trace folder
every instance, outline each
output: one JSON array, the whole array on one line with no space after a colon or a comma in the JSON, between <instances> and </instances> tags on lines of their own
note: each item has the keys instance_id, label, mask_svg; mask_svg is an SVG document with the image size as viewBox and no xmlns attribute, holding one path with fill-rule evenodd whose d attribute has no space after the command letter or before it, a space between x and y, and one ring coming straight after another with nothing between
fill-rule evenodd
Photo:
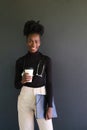
<instances>
[{"instance_id":1,"label":"folder","mask_svg":"<svg viewBox=\"0 0 87 130\"><path fill-rule=\"evenodd\" d=\"M47 100L46 95L38 94L34 95L37 96L35 98L36 102L36 106L35 117L38 118L45 118L47 107ZM58 117L55 104L54 101L54 96L52 99L52 118L57 118Z\"/></svg>"}]
</instances>

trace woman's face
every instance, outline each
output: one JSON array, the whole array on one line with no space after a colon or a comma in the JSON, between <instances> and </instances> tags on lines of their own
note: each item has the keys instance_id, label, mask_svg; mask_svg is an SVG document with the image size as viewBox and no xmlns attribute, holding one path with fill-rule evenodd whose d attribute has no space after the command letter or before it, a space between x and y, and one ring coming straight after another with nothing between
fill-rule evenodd
<instances>
[{"instance_id":1,"label":"woman's face","mask_svg":"<svg viewBox=\"0 0 87 130\"><path fill-rule=\"evenodd\" d=\"M41 43L40 42L40 35L36 33L32 34L30 34L28 35L26 43L27 43L28 50L33 53L37 51L39 48Z\"/></svg>"}]
</instances>

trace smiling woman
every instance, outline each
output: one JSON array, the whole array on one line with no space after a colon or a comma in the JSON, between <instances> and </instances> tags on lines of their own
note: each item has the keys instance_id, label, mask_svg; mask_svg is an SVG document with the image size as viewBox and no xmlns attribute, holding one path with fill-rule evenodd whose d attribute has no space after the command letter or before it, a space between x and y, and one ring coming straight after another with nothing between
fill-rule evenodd
<instances>
[{"instance_id":1,"label":"smiling woman","mask_svg":"<svg viewBox=\"0 0 87 130\"><path fill-rule=\"evenodd\" d=\"M40 130L53 130L52 117L52 100L53 96L52 83L52 66L51 59L49 56L42 54L39 50L39 48L41 44L41 36L43 35L44 31L44 26L39 23L41 21L37 21L31 20L25 23L23 32L26 37L26 45L28 49L28 52L23 56L18 58L16 62L15 71L15 88L17 89L21 89L20 93L18 97L17 107L18 109L18 116L19 126L20 130L34 130L34 116L36 112L35 97L36 94L40 94L44 95L45 93L47 100L47 108L46 113L43 119L36 119ZM30 73L27 73L26 74L25 69L28 69L28 71L26 72L30 72L31 68L32 68L33 75L30 75ZM38 70L38 75L37 72L37 68Z\"/></svg>"},{"instance_id":2,"label":"smiling woman","mask_svg":"<svg viewBox=\"0 0 87 130\"><path fill-rule=\"evenodd\" d=\"M24 26L24 31L23 29L24 34L26 37L26 41L28 48L30 52L36 52L39 48L41 39L40 39L44 32L44 28L40 23L39 25L39 21L36 22L33 20L29 21L27 21Z\"/></svg>"},{"instance_id":3,"label":"smiling woman","mask_svg":"<svg viewBox=\"0 0 87 130\"><path fill-rule=\"evenodd\" d=\"M39 49L40 45L40 35L36 33L34 34L30 34L27 39L27 46L29 51L31 52L35 52Z\"/></svg>"}]
</instances>

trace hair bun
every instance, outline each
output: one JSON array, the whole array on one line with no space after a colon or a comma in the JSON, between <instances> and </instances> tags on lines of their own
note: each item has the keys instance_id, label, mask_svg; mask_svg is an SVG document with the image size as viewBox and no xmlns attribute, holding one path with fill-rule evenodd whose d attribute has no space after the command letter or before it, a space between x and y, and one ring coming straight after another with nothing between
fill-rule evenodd
<instances>
[{"instance_id":1,"label":"hair bun","mask_svg":"<svg viewBox=\"0 0 87 130\"><path fill-rule=\"evenodd\" d=\"M23 31L24 35L27 36L32 33L37 33L41 35L42 36L44 32L44 26L40 24L40 20L37 21L37 22L33 20L32 20L25 22L25 23Z\"/></svg>"}]
</instances>

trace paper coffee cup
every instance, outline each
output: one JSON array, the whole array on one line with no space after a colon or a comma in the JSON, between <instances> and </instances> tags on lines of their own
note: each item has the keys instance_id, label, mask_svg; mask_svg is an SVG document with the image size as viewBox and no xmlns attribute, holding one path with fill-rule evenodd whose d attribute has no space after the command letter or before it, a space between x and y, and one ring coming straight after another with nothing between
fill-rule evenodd
<instances>
[{"instance_id":1,"label":"paper coffee cup","mask_svg":"<svg viewBox=\"0 0 87 130\"><path fill-rule=\"evenodd\" d=\"M33 70L34 72L33 68L29 68L31 69L25 69L24 72L29 74L29 76L32 76L31 80L27 81L29 82L32 82L33 74Z\"/></svg>"}]
</instances>

